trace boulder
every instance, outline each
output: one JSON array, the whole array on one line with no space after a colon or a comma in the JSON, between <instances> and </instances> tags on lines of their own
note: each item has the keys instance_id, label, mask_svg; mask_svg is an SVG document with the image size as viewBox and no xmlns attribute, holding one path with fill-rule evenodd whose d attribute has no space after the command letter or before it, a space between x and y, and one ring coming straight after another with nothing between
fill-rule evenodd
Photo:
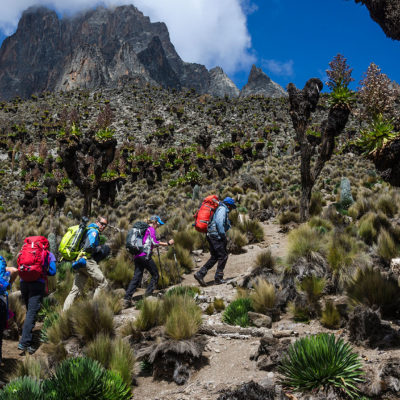
<instances>
[{"instance_id":1,"label":"boulder","mask_svg":"<svg viewBox=\"0 0 400 400\"><path fill-rule=\"evenodd\" d=\"M274 388L264 387L253 381L250 381L239 386L234 389L223 391L217 400L275 400L275 392Z\"/></svg>"},{"instance_id":2,"label":"boulder","mask_svg":"<svg viewBox=\"0 0 400 400\"><path fill-rule=\"evenodd\" d=\"M272 324L272 318L269 316L262 314L254 312L249 311L248 313L249 319L254 326L258 327L262 327L271 328Z\"/></svg>"}]
</instances>

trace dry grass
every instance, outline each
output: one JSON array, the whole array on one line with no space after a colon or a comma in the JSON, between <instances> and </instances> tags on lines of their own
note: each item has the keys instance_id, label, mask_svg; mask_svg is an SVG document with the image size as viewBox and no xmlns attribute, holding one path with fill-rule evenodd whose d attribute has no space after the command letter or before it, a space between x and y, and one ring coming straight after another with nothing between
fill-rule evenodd
<instances>
[{"instance_id":1,"label":"dry grass","mask_svg":"<svg viewBox=\"0 0 400 400\"><path fill-rule=\"evenodd\" d=\"M320 321L323 326L329 329L338 329L340 326L340 315L333 303L332 301L328 301L325 303L325 307L322 313Z\"/></svg>"},{"instance_id":2,"label":"dry grass","mask_svg":"<svg viewBox=\"0 0 400 400\"><path fill-rule=\"evenodd\" d=\"M134 265L133 257L123 248L118 252L117 257L106 260L102 263L104 266L106 278L112 281L118 286L123 287L127 287L133 275Z\"/></svg>"},{"instance_id":3,"label":"dry grass","mask_svg":"<svg viewBox=\"0 0 400 400\"><path fill-rule=\"evenodd\" d=\"M276 295L274 286L262 278L257 278L253 285L254 291L250 294L250 298L252 302L253 307L255 311L261 313L266 314L269 310L274 308L276 299Z\"/></svg>"},{"instance_id":4,"label":"dry grass","mask_svg":"<svg viewBox=\"0 0 400 400\"><path fill-rule=\"evenodd\" d=\"M135 323L136 328L142 331L146 331L156 326L162 325L165 319L163 308L163 303L157 299L150 298L144 300L140 313Z\"/></svg>"}]
</instances>

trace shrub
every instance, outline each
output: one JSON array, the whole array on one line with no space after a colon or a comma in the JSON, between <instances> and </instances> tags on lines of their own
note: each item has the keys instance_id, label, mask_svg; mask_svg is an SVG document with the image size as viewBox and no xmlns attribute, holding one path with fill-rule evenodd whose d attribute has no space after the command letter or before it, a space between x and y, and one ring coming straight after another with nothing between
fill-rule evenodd
<instances>
[{"instance_id":1,"label":"shrub","mask_svg":"<svg viewBox=\"0 0 400 400\"><path fill-rule=\"evenodd\" d=\"M61 398L70 399L105 400L107 399L122 400L129 400L131 396L130 389L122 380L119 374L111 373L107 371L96 361L86 358L81 357L77 358L71 358L64 361L58 366L52 377L44 382L44 391L48 394L48 398L56 400Z\"/></svg>"},{"instance_id":2,"label":"shrub","mask_svg":"<svg viewBox=\"0 0 400 400\"><path fill-rule=\"evenodd\" d=\"M352 352L352 347L341 339L336 340L334 335L324 334L320 334L315 336L306 337L298 340L289 348L287 356L282 361L278 371L284 376L280 381L282 385L297 391L311 391L329 386L340 390L351 398L358 398L358 394L357 383L361 382L362 370L362 364L357 354Z\"/></svg>"},{"instance_id":3,"label":"shrub","mask_svg":"<svg viewBox=\"0 0 400 400\"><path fill-rule=\"evenodd\" d=\"M264 231L262 226L258 221L249 219L247 219L238 225L239 228L242 233L246 234L248 241L248 243L258 243L264 240Z\"/></svg>"},{"instance_id":4,"label":"shrub","mask_svg":"<svg viewBox=\"0 0 400 400\"><path fill-rule=\"evenodd\" d=\"M225 308L225 304L222 298L215 298L213 304L214 307L217 312L220 312L224 310Z\"/></svg>"},{"instance_id":5,"label":"shrub","mask_svg":"<svg viewBox=\"0 0 400 400\"><path fill-rule=\"evenodd\" d=\"M41 382L28 376L24 376L16 379L7 384L0 393L0 400L24 400L31 399L40 400L44 400L44 393Z\"/></svg>"},{"instance_id":6,"label":"shrub","mask_svg":"<svg viewBox=\"0 0 400 400\"><path fill-rule=\"evenodd\" d=\"M71 320L72 318L74 332L86 343L94 339L98 333L104 333L112 336L114 331L113 322L113 313L110 307L99 298L91 300L86 300L75 303L72 308L71 315Z\"/></svg>"},{"instance_id":7,"label":"shrub","mask_svg":"<svg viewBox=\"0 0 400 400\"><path fill-rule=\"evenodd\" d=\"M320 235L317 231L306 224L305 224L296 229L291 231L288 237L288 253L287 260L289 264L293 264L296 261L301 257L309 258L313 252L322 252L323 248L322 243L322 239Z\"/></svg>"},{"instance_id":8,"label":"shrub","mask_svg":"<svg viewBox=\"0 0 400 400\"><path fill-rule=\"evenodd\" d=\"M393 196L388 193L382 195L378 198L377 205L377 209L381 211L387 216L391 218L397 213L398 209L397 205L393 198Z\"/></svg>"},{"instance_id":9,"label":"shrub","mask_svg":"<svg viewBox=\"0 0 400 400\"><path fill-rule=\"evenodd\" d=\"M175 245L175 249L176 253L177 261L179 265L186 273L190 273L193 269L194 267L194 263L189 250L188 250L184 248L179 245Z\"/></svg>"},{"instance_id":10,"label":"shrub","mask_svg":"<svg viewBox=\"0 0 400 400\"><path fill-rule=\"evenodd\" d=\"M196 239L196 231L193 229L186 229L175 233L174 236L174 240L175 244L181 246L181 248L188 250L190 252L194 250L194 247Z\"/></svg>"},{"instance_id":11,"label":"shrub","mask_svg":"<svg viewBox=\"0 0 400 400\"><path fill-rule=\"evenodd\" d=\"M394 315L398 308L400 296L400 289L396 281L390 278L388 279L382 276L379 270L375 270L371 268L367 268L363 270L359 269L354 279L347 285L347 294L351 302L364 304L370 307L374 307L375 306L380 308L383 316L387 316Z\"/></svg>"},{"instance_id":12,"label":"shrub","mask_svg":"<svg viewBox=\"0 0 400 400\"><path fill-rule=\"evenodd\" d=\"M16 365L16 369L12 372L12 377L15 378L26 376L28 376L37 380L40 380L45 378L48 372L44 361L41 357L40 359L34 358L30 355L26 355L22 361Z\"/></svg>"},{"instance_id":13,"label":"shrub","mask_svg":"<svg viewBox=\"0 0 400 400\"><path fill-rule=\"evenodd\" d=\"M202 319L201 318L202 314L201 310L191 296L176 296L176 302L170 310L166 318L165 331L167 335L176 340L189 339L195 334L196 334L201 324Z\"/></svg>"},{"instance_id":14,"label":"shrub","mask_svg":"<svg viewBox=\"0 0 400 400\"><path fill-rule=\"evenodd\" d=\"M342 269L346 268L351 266L359 251L359 247L356 242L356 240L349 235L345 233L339 232L335 232L332 237L328 246L327 255L327 260L332 271L336 274L340 273Z\"/></svg>"},{"instance_id":15,"label":"shrub","mask_svg":"<svg viewBox=\"0 0 400 400\"><path fill-rule=\"evenodd\" d=\"M292 211L285 211L279 215L278 220L281 225L285 225L291 222L299 222L299 214Z\"/></svg>"},{"instance_id":16,"label":"shrub","mask_svg":"<svg viewBox=\"0 0 400 400\"><path fill-rule=\"evenodd\" d=\"M182 296L190 296L194 298L196 295L201 293L201 291L198 287L194 286L176 286L172 288L171 288L167 291L165 295L166 297L171 296L179 295Z\"/></svg>"},{"instance_id":17,"label":"shrub","mask_svg":"<svg viewBox=\"0 0 400 400\"><path fill-rule=\"evenodd\" d=\"M232 253L233 254L239 254L243 252L243 246L245 246L248 242L248 241L245 235L241 233L239 229L237 228L233 228L227 232L230 239L229 243L228 244L228 248Z\"/></svg>"},{"instance_id":18,"label":"shrub","mask_svg":"<svg viewBox=\"0 0 400 400\"><path fill-rule=\"evenodd\" d=\"M145 299L139 315L135 323L136 328L143 331L146 331L156 326L161 325L164 321L163 309L161 300L155 299Z\"/></svg>"},{"instance_id":19,"label":"shrub","mask_svg":"<svg viewBox=\"0 0 400 400\"><path fill-rule=\"evenodd\" d=\"M222 318L223 322L224 322L230 325L238 325L242 327L247 327L250 323L248 315L248 311L253 311L253 307L249 298L238 298L229 304L223 314Z\"/></svg>"},{"instance_id":20,"label":"shrub","mask_svg":"<svg viewBox=\"0 0 400 400\"><path fill-rule=\"evenodd\" d=\"M378 237L377 248L377 252L380 257L385 261L389 263L391 259L396 257L398 254L398 249L392 237L389 232L388 232L384 229L382 229Z\"/></svg>"},{"instance_id":21,"label":"shrub","mask_svg":"<svg viewBox=\"0 0 400 400\"><path fill-rule=\"evenodd\" d=\"M253 269L253 273L261 273L261 271L266 270L272 270L273 272L275 265L275 261L274 257L273 257L270 249L266 249L268 250L263 251L257 255L255 263L255 268Z\"/></svg>"},{"instance_id":22,"label":"shrub","mask_svg":"<svg viewBox=\"0 0 400 400\"><path fill-rule=\"evenodd\" d=\"M315 216L320 214L322 210L324 203L324 201L321 193L319 192L313 192L311 196L311 198L309 208L309 212L311 216Z\"/></svg>"},{"instance_id":23,"label":"shrub","mask_svg":"<svg viewBox=\"0 0 400 400\"><path fill-rule=\"evenodd\" d=\"M262 278L258 278L254 284L254 290L250 296L252 305L255 311L261 313L265 314L270 309L274 308L276 299L275 290L274 286Z\"/></svg>"},{"instance_id":24,"label":"shrub","mask_svg":"<svg viewBox=\"0 0 400 400\"><path fill-rule=\"evenodd\" d=\"M340 325L340 315L338 311L334 305L332 301L328 301L325 303L325 307L322 313L321 320L321 324L325 327L331 329L338 329Z\"/></svg>"}]
</instances>

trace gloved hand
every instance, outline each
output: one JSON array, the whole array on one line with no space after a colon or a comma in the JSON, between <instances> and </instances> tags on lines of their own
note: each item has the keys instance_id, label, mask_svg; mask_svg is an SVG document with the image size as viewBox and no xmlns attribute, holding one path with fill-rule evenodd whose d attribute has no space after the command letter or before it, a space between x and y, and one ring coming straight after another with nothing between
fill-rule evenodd
<instances>
[{"instance_id":1,"label":"gloved hand","mask_svg":"<svg viewBox=\"0 0 400 400\"><path fill-rule=\"evenodd\" d=\"M86 259L82 257L83 258L78 259L78 260L73 262L71 266L72 270L75 271L79 270L81 268L85 268L86 266Z\"/></svg>"}]
</instances>

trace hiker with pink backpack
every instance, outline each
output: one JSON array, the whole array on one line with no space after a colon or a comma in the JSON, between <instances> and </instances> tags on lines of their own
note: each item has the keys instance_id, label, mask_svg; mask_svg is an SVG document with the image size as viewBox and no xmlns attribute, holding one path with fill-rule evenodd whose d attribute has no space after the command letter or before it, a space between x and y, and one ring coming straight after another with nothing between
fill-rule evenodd
<instances>
[{"instance_id":1,"label":"hiker with pink backpack","mask_svg":"<svg viewBox=\"0 0 400 400\"><path fill-rule=\"evenodd\" d=\"M18 269L18 273L20 277L20 287L23 300L26 306L26 315L19 344L18 349L25 353L27 350L30 355L34 353L35 349L32 345L32 331L35 325L37 314L41 306L42 301L47 291L47 276L54 276L56 273L56 259L53 253L49 252L49 243L46 237L40 236L32 236L26 238L17 259Z\"/></svg>"}]
</instances>

